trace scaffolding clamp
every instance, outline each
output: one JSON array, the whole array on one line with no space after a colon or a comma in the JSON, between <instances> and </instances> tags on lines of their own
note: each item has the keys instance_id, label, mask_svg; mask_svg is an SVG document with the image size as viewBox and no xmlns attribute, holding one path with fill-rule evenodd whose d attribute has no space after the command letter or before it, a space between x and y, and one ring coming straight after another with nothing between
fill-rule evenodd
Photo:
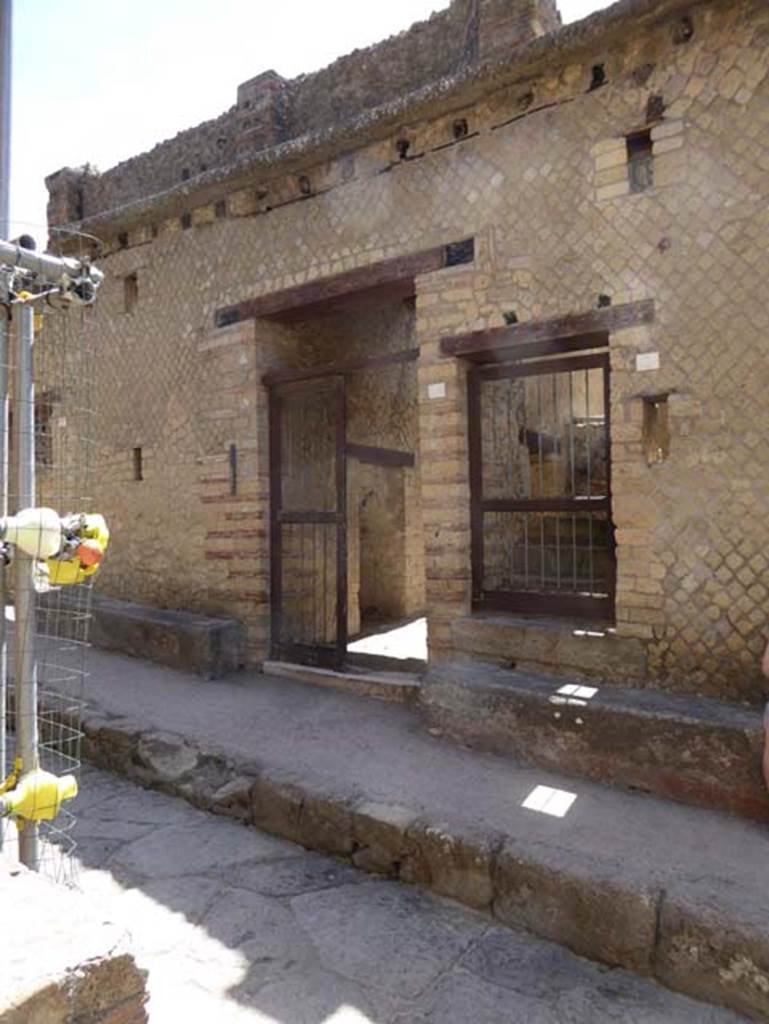
<instances>
[{"instance_id":1,"label":"scaffolding clamp","mask_svg":"<svg viewBox=\"0 0 769 1024\"><path fill-rule=\"evenodd\" d=\"M0 785L0 798L7 792L15 787L21 774L22 768L22 761L20 757L16 757L14 762L14 766L12 770L5 780Z\"/></svg>"},{"instance_id":2,"label":"scaffolding clamp","mask_svg":"<svg viewBox=\"0 0 769 1024\"><path fill-rule=\"evenodd\" d=\"M20 824L25 821L53 820L58 814L64 801L74 798L78 792L77 781L73 775L57 776L49 772L38 769L23 776L13 788L0 796L0 816L11 816Z\"/></svg>"}]
</instances>

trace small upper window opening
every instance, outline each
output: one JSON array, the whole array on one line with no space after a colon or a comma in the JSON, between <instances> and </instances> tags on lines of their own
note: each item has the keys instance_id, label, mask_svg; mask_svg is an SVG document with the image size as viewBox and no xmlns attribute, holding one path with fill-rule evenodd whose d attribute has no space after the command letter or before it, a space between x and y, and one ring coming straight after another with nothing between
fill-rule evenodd
<instances>
[{"instance_id":1,"label":"small upper window opening","mask_svg":"<svg viewBox=\"0 0 769 1024\"><path fill-rule=\"evenodd\" d=\"M663 120L665 112L665 104L664 97L660 94L652 94L648 97L646 109L646 122L650 123Z\"/></svg>"},{"instance_id":2,"label":"small upper window opening","mask_svg":"<svg viewBox=\"0 0 769 1024\"><path fill-rule=\"evenodd\" d=\"M410 140L403 138L396 140L396 149L399 159L404 160L408 158L409 153L411 146Z\"/></svg>"},{"instance_id":3,"label":"small upper window opening","mask_svg":"<svg viewBox=\"0 0 769 1024\"><path fill-rule=\"evenodd\" d=\"M181 180L184 181L188 180L190 177L190 172L189 168L183 168L181 172Z\"/></svg>"},{"instance_id":4,"label":"small upper window opening","mask_svg":"<svg viewBox=\"0 0 769 1024\"><path fill-rule=\"evenodd\" d=\"M690 15L684 15L676 27L673 34L673 40L674 44L679 45L685 44L691 40L694 34L694 25Z\"/></svg>"},{"instance_id":5,"label":"small upper window opening","mask_svg":"<svg viewBox=\"0 0 769 1024\"><path fill-rule=\"evenodd\" d=\"M450 267L473 262L475 257L475 241L473 237L449 244L444 247L444 267Z\"/></svg>"},{"instance_id":6,"label":"small upper window opening","mask_svg":"<svg viewBox=\"0 0 769 1024\"><path fill-rule=\"evenodd\" d=\"M128 247L128 232L122 232L118 234L117 240L119 248L124 249Z\"/></svg>"},{"instance_id":7,"label":"small upper window opening","mask_svg":"<svg viewBox=\"0 0 769 1024\"><path fill-rule=\"evenodd\" d=\"M144 479L143 474L143 464L142 447L133 447L133 472L134 480L141 481Z\"/></svg>"},{"instance_id":8,"label":"small upper window opening","mask_svg":"<svg viewBox=\"0 0 769 1024\"><path fill-rule=\"evenodd\" d=\"M138 276L135 272L123 278L124 313L132 313L138 299Z\"/></svg>"},{"instance_id":9,"label":"small upper window opening","mask_svg":"<svg viewBox=\"0 0 769 1024\"><path fill-rule=\"evenodd\" d=\"M227 203L226 199L222 199L215 202L214 213L216 218L219 219L226 217L227 213Z\"/></svg>"},{"instance_id":10,"label":"small upper window opening","mask_svg":"<svg viewBox=\"0 0 769 1024\"><path fill-rule=\"evenodd\" d=\"M299 177L298 182L300 193L304 196L310 196L312 193L312 186L309 177L303 175Z\"/></svg>"},{"instance_id":11,"label":"small upper window opening","mask_svg":"<svg viewBox=\"0 0 769 1024\"><path fill-rule=\"evenodd\" d=\"M642 192L652 187L653 183L653 145L650 129L627 136L626 140L627 150L628 176L631 192L636 193Z\"/></svg>"},{"instance_id":12,"label":"small upper window opening","mask_svg":"<svg viewBox=\"0 0 769 1024\"><path fill-rule=\"evenodd\" d=\"M461 118L454 121L452 127L453 136L457 141L467 137L469 130L468 123L465 118Z\"/></svg>"},{"instance_id":13,"label":"small upper window opening","mask_svg":"<svg viewBox=\"0 0 769 1024\"><path fill-rule=\"evenodd\" d=\"M180 220L182 229L185 230L189 229L192 225L192 216L190 212L186 212L181 215Z\"/></svg>"},{"instance_id":14,"label":"small upper window opening","mask_svg":"<svg viewBox=\"0 0 769 1024\"><path fill-rule=\"evenodd\" d=\"M591 79L589 90L592 91L601 87L606 84L607 79L605 69L603 63L592 66Z\"/></svg>"}]
</instances>

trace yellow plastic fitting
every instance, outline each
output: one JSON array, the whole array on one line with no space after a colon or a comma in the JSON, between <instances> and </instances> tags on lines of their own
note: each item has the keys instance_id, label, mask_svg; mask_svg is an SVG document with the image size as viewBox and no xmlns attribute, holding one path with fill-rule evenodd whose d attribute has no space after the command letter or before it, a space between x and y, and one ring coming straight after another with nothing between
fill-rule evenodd
<instances>
[{"instance_id":1,"label":"yellow plastic fitting","mask_svg":"<svg viewBox=\"0 0 769 1024\"><path fill-rule=\"evenodd\" d=\"M64 801L74 798L78 792L77 780L71 775L59 777L39 769L25 775L14 789L0 797L0 813L19 819L31 821L52 820L57 816Z\"/></svg>"},{"instance_id":2,"label":"yellow plastic fitting","mask_svg":"<svg viewBox=\"0 0 769 1024\"><path fill-rule=\"evenodd\" d=\"M53 586L60 586L76 584L84 581L98 570L100 563L83 565L77 557L63 559L49 558L46 562L49 574L49 583ZM81 539L95 541L103 553L109 542L110 534L104 517L98 513L83 516L84 524L81 534Z\"/></svg>"}]
</instances>

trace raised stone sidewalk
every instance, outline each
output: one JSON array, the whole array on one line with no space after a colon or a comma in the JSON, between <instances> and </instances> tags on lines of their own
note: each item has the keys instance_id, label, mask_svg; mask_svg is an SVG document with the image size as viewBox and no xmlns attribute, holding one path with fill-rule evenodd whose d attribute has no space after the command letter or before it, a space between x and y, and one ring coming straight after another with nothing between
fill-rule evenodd
<instances>
[{"instance_id":1,"label":"raised stone sidewalk","mask_svg":"<svg viewBox=\"0 0 769 1024\"><path fill-rule=\"evenodd\" d=\"M744 1019L727 1010L706 1006L624 971L590 963L549 942L497 924L486 915L396 881L372 878L350 865L190 807L185 803L89 766L75 807L80 879L85 898L104 917L130 932L139 965L148 970L149 1024L618 1024L744 1024Z\"/></svg>"},{"instance_id":2,"label":"raised stone sidewalk","mask_svg":"<svg viewBox=\"0 0 769 1024\"><path fill-rule=\"evenodd\" d=\"M764 825L532 769L445 743L424 733L412 711L404 707L254 674L214 683L119 656L92 651L88 699L92 709L86 720L86 755L96 763L308 847L345 857L361 868L420 884L493 915L498 922L522 927L595 960L652 976L687 995L727 1006L761 1021L769 1017L769 894L766 886L769 833Z\"/></svg>"}]
</instances>

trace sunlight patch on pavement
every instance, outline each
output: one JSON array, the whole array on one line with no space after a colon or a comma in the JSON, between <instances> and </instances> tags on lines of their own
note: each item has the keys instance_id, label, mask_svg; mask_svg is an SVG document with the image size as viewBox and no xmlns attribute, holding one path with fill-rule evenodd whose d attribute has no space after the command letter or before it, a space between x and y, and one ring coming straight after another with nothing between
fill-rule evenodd
<instances>
[{"instance_id":1,"label":"sunlight patch on pavement","mask_svg":"<svg viewBox=\"0 0 769 1024\"><path fill-rule=\"evenodd\" d=\"M373 1024L370 1018L366 1016L355 1008L347 1005L343 1005L331 1016L325 1019L324 1024Z\"/></svg>"},{"instance_id":2,"label":"sunlight patch on pavement","mask_svg":"<svg viewBox=\"0 0 769 1024\"><path fill-rule=\"evenodd\" d=\"M566 815L577 798L577 794L550 787L540 785L534 788L521 805L525 808L552 816L562 818Z\"/></svg>"}]
</instances>

